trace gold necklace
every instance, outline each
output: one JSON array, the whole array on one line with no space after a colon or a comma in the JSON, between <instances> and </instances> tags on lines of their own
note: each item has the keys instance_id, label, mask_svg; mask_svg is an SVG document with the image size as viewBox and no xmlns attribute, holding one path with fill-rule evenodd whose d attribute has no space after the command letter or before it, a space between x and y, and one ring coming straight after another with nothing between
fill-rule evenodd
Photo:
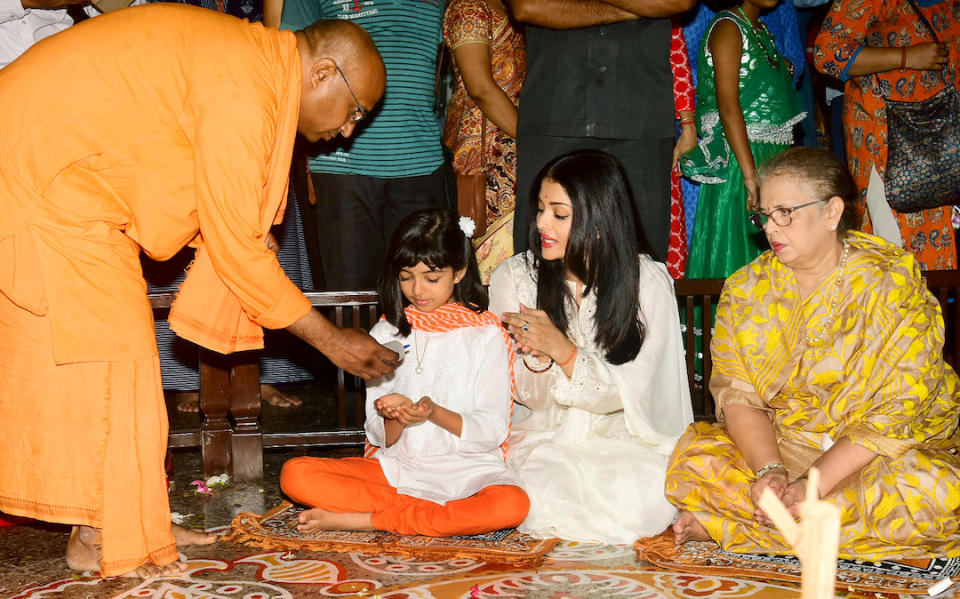
<instances>
[{"instance_id":1,"label":"gold necklace","mask_svg":"<svg viewBox=\"0 0 960 599\"><path fill-rule=\"evenodd\" d=\"M752 21L745 15L741 5L736 8L742 18L750 25L762 53L770 66L776 68L777 64L779 60L779 56L774 39L771 33L764 22L758 18L757 25L754 25ZM764 44L763 34L772 49L772 57L771 53Z\"/></svg>"},{"instance_id":2,"label":"gold necklace","mask_svg":"<svg viewBox=\"0 0 960 599\"><path fill-rule=\"evenodd\" d=\"M429 344L430 338L428 337L425 343L423 354L420 353L418 340L418 336L416 330L414 330L415 352L416 357L417 361L417 366L415 370L416 374L423 374L422 362L425 357L427 350Z\"/></svg>"},{"instance_id":3,"label":"gold necklace","mask_svg":"<svg viewBox=\"0 0 960 599\"><path fill-rule=\"evenodd\" d=\"M827 318L817 337L811 338L809 330L807 332L807 343L812 346L820 343L832 327L834 318L841 299L840 288L842 283L849 250L849 246L846 241L843 241L843 253L839 264L840 268L836 279L830 304L830 310Z\"/></svg>"}]
</instances>

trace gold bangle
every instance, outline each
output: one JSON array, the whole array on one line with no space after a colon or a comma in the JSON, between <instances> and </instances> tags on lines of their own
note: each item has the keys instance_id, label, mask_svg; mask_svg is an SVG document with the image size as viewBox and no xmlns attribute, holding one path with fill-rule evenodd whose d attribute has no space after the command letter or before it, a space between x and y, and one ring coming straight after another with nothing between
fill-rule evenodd
<instances>
[{"instance_id":1,"label":"gold bangle","mask_svg":"<svg viewBox=\"0 0 960 599\"><path fill-rule=\"evenodd\" d=\"M759 480L761 478L766 474L774 470L782 470L786 471L784 464L780 462L773 462L765 465L758 470L755 474L755 480Z\"/></svg>"},{"instance_id":2,"label":"gold bangle","mask_svg":"<svg viewBox=\"0 0 960 599\"><path fill-rule=\"evenodd\" d=\"M562 368L566 367L566 366L572 362L578 353L578 348L574 343L573 349L567 359L562 362L557 362L557 365Z\"/></svg>"}]
</instances>

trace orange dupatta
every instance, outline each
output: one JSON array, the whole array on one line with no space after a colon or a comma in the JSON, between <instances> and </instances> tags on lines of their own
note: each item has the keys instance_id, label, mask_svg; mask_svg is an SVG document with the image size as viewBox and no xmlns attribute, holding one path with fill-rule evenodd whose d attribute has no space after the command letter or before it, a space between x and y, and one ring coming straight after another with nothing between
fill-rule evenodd
<instances>
[{"instance_id":1,"label":"orange dupatta","mask_svg":"<svg viewBox=\"0 0 960 599\"><path fill-rule=\"evenodd\" d=\"M516 384L514 372L514 352L512 339L498 317L489 311L477 312L459 303L448 303L428 313L422 312L411 306L407 306L404 311L406 317L412 328L426 332L447 332L460 328L470 327L495 326L500 330L510 358L508 364L510 383L510 412L509 423L512 428L513 403L516 397ZM377 448L366 442L365 457L371 457ZM508 431L508 436L501 445L502 452L506 455L510 437Z\"/></svg>"}]
</instances>

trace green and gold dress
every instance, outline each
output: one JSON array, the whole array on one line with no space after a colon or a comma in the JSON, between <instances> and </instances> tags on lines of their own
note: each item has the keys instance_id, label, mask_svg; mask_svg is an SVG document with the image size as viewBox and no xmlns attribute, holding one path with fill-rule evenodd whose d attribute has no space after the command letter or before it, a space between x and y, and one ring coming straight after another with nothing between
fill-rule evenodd
<instances>
[{"instance_id":1,"label":"green and gold dress","mask_svg":"<svg viewBox=\"0 0 960 599\"><path fill-rule=\"evenodd\" d=\"M739 7L731 11L720 11L709 27L701 45L698 71L697 112L699 144L682 157L681 165L684 175L702 184L697 208L686 273L686 278L724 278L760 255L768 247L764 235L748 223L747 193L742 172L725 136L718 112L713 58L708 45L710 34L718 22L725 19L733 21L741 32L742 54L739 72L739 99L744 115L750 148L757 166L793 145L793 127L805 117L786 61L782 59L768 30L762 23L755 29Z\"/></svg>"}]
</instances>

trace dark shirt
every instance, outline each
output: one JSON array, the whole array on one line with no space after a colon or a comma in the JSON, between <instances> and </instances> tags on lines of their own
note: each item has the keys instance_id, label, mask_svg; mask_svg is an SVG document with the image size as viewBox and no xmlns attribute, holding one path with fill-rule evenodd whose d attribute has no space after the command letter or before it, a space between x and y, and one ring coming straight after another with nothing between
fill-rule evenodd
<instances>
[{"instance_id":1,"label":"dark shirt","mask_svg":"<svg viewBox=\"0 0 960 599\"><path fill-rule=\"evenodd\" d=\"M664 138L674 136L674 105L669 55L671 28L670 19L639 19L609 25L563 30L555 30L532 26L527 26L527 74L519 105L518 134L569 137L587 137L621 139Z\"/></svg>"}]
</instances>

